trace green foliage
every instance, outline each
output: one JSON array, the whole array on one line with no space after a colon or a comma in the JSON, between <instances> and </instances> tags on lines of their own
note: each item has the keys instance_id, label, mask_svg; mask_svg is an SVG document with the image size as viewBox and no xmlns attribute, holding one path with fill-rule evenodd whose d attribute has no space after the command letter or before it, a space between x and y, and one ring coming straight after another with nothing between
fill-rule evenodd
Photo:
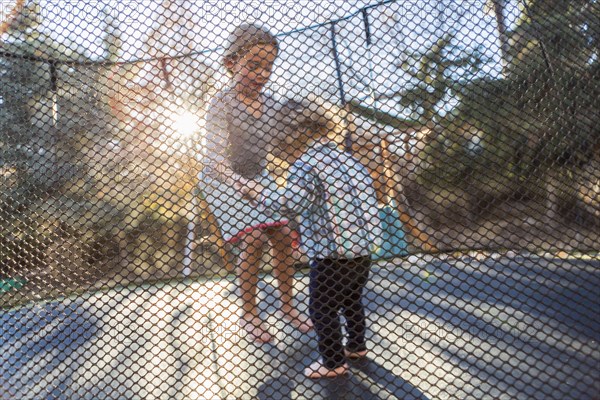
<instances>
[{"instance_id":1,"label":"green foliage","mask_svg":"<svg viewBox=\"0 0 600 400\"><path fill-rule=\"evenodd\" d=\"M409 107L414 110L421 110L419 121L424 125L432 121L441 122L442 117L438 115L436 108L448 93L448 90L458 83L450 72L453 68L460 67L469 68L474 74L480 69L484 59L479 48L468 50L452 43L456 34L451 32L440 38L427 52L410 54L402 61L401 68L412 77L416 84L412 87L399 94L399 102L404 107ZM447 55L454 52L459 52L463 56L451 59Z\"/></svg>"},{"instance_id":2,"label":"green foliage","mask_svg":"<svg viewBox=\"0 0 600 400\"><path fill-rule=\"evenodd\" d=\"M512 35L519 39L511 49L512 59L508 66L506 80L479 80L453 86L461 95L460 115L450 124L445 125L443 147L438 139L428 144L429 167L421 176L421 182L441 182L447 185L468 184L475 193L486 193L501 197L527 192L535 196L550 170L556 177L567 176L590 161L600 142L600 67L598 57L598 23L598 7L589 2L536 1L530 6L531 18L525 21ZM461 125L472 126L483 132L482 151L476 154L451 150L461 143L461 133L455 129Z\"/></svg>"},{"instance_id":3,"label":"green foliage","mask_svg":"<svg viewBox=\"0 0 600 400\"><path fill-rule=\"evenodd\" d=\"M499 204L510 199L536 199L549 212L569 208L582 196L576 189L575 177L597 160L600 146L600 10L595 1L530 1L527 8L528 14L514 31L505 33L509 39L505 41L503 79L480 79L458 82L451 80L445 73L446 63L440 50L447 47L451 40L437 42L418 65L408 60L407 71L412 64L421 66L412 70L421 83L405 93L402 104L406 106L417 104L423 109L422 123L435 128L425 137L415 184L434 221L446 213L451 215L464 212L464 206L474 213L489 209L489 203ZM443 99L439 94L452 90L460 100L458 110L446 116L436 114L432 105ZM477 56L473 54L461 61L477 69Z\"/></svg>"},{"instance_id":4,"label":"green foliage","mask_svg":"<svg viewBox=\"0 0 600 400\"><path fill-rule=\"evenodd\" d=\"M25 24L20 31L13 32L3 45L3 54L0 58L0 181L3 189L0 193L0 270L15 273L26 269L43 268L51 261L46 251L51 244L71 236L86 255L97 260L102 247L107 248L106 238L117 229L118 221L122 220L119 209L106 202L93 198L92 181L87 173L85 150L81 145L87 136L94 136L98 140L109 140L113 135L108 111L100 98L99 82L102 71L99 67L74 68L64 64L53 65L42 58L79 56L72 50L62 53L60 45L42 35L37 35L32 27Z\"/></svg>"}]
</instances>

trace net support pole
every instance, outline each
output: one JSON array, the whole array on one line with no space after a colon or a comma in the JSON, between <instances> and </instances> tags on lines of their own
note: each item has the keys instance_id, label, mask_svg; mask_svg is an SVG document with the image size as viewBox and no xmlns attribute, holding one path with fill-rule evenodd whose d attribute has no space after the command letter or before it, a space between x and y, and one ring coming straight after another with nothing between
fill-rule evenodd
<instances>
[{"instance_id":1,"label":"net support pole","mask_svg":"<svg viewBox=\"0 0 600 400\"><path fill-rule=\"evenodd\" d=\"M342 106L345 106L346 102L341 69L341 65L339 57L339 54L337 50L337 43L335 29L335 22L330 23L330 29L332 44L332 48L335 65L337 78L339 89L340 100Z\"/></svg>"},{"instance_id":2,"label":"net support pole","mask_svg":"<svg viewBox=\"0 0 600 400\"><path fill-rule=\"evenodd\" d=\"M345 92L343 86L343 81L341 68L341 64L338 51L337 50L337 43L335 29L335 22L330 23L330 31L332 43L332 49L336 72L339 90L340 102L342 108L346 109L346 99ZM347 131L344 141L345 150L351 153L352 149L351 133Z\"/></svg>"},{"instance_id":3,"label":"net support pole","mask_svg":"<svg viewBox=\"0 0 600 400\"><path fill-rule=\"evenodd\" d=\"M55 61L49 63L50 69L50 75L52 99L52 122L53 126L56 126L58 121L58 90L57 79L58 81L57 72L57 66Z\"/></svg>"}]
</instances>

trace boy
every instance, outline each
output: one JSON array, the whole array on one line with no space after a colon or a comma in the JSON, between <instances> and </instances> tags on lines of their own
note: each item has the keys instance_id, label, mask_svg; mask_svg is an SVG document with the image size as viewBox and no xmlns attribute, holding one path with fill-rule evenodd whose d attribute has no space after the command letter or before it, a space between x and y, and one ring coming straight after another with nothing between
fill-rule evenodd
<instances>
[{"instance_id":1,"label":"boy","mask_svg":"<svg viewBox=\"0 0 600 400\"><path fill-rule=\"evenodd\" d=\"M349 154L339 149L338 144L327 134L331 132L331 119L326 117L327 111L317 105L304 102L288 102L279 112L280 129L284 129L287 134L285 142L280 144L281 157L290 163L285 187L276 191L264 190L261 202L269 209L298 217L301 245L311 261L310 282L310 311L318 339L318 349L322 359L307 367L304 374L310 378L334 377L348 373L347 358L360 358L366 356L367 352L365 335L366 325L365 311L362 302L363 291L369 275L373 242L380 237L380 229L377 202L371 178L365 167ZM346 322L347 342L344 348L339 311L343 312Z\"/></svg>"}]
</instances>

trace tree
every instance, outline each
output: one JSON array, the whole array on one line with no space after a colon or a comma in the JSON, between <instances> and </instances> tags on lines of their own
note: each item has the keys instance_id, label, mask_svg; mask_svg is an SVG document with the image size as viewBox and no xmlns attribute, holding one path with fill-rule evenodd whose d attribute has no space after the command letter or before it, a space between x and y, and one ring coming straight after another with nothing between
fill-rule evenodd
<instances>
[{"instance_id":1,"label":"tree","mask_svg":"<svg viewBox=\"0 0 600 400\"><path fill-rule=\"evenodd\" d=\"M76 48L66 51L63 44L57 42L38 28L41 18L37 2L32 2L15 17L3 42L0 76L0 170L8 183L0 195L0 265L5 273L29 275L32 270L45 271L54 281L39 285L41 290L68 282L87 282L101 273L100 262L111 256L112 247L109 233L115 228L111 218L116 210L90 197L93 192L88 166L84 164L86 147L90 140L109 141L114 133L106 107L102 105L99 87L103 70L101 65L82 66L78 62L87 60Z\"/></svg>"},{"instance_id":2,"label":"tree","mask_svg":"<svg viewBox=\"0 0 600 400\"><path fill-rule=\"evenodd\" d=\"M564 1L539 0L527 2L526 16L511 35L510 62L507 67L506 80L499 82L476 82L463 88L464 103L462 108L464 115L486 131L489 160L496 155L494 165L486 167L501 171L504 178L498 182L512 181L517 184L515 192L522 196L541 196L546 199L548 221L554 222L560 210L571 209L577 196L572 177L592 160L600 138L599 121L600 77L598 29L600 11L594 1Z\"/></svg>"},{"instance_id":3,"label":"tree","mask_svg":"<svg viewBox=\"0 0 600 400\"><path fill-rule=\"evenodd\" d=\"M505 12L507 4L507 0L490 0L492 9L497 23L498 29L498 33L500 44L501 56L503 67L504 69L510 61L509 55L510 47L510 43L508 35L508 29L505 16Z\"/></svg>"},{"instance_id":4,"label":"tree","mask_svg":"<svg viewBox=\"0 0 600 400\"><path fill-rule=\"evenodd\" d=\"M118 121L119 129L119 148L113 150L123 156L121 167L128 177L119 184L113 184L106 193L107 199L119 192L127 207L126 213L130 222L123 232L123 245L126 249L124 262L139 269L137 275L159 278L162 274L171 273L183 264L178 257L173 257L174 251L180 251L186 235L185 230L190 219L199 225L206 225L207 214L196 196L197 176L200 166L196 157L198 150L194 141L198 138L207 100L215 88L217 73L202 55L190 55L196 50L192 32L194 3L187 1L161 1L156 13L156 20L145 41L141 54L144 61L117 64L112 69L108 84L107 101Z\"/></svg>"}]
</instances>

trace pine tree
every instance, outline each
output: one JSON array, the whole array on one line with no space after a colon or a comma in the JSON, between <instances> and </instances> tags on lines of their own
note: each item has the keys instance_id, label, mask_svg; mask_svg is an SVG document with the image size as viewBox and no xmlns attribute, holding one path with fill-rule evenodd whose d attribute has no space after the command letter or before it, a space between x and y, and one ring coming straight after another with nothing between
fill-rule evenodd
<instances>
[{"instance_id":1,"label":"pine tree","mask_svg":"<svg viewBox=\"0 0 600 400\"><path fill-rule=\"evenodd\" d=\"M485 132L486 149L477 168L471 175L473 183L489 196L494 192L507 193L520 197L533 197L546 201L546 215L549 222L558 223L558 215L575 209L578 195L575 176L597 156L600 140L599 122L600 94L599 29L600 7L593 1L534 0L526 3L524 18L514 31L510 33L509 63L505 80L493 82L476 82L463 88L464 102L462 109L464 118L473 122ZM492 176L487 171L495 171Z\"/></svg>"}]
</instances>

